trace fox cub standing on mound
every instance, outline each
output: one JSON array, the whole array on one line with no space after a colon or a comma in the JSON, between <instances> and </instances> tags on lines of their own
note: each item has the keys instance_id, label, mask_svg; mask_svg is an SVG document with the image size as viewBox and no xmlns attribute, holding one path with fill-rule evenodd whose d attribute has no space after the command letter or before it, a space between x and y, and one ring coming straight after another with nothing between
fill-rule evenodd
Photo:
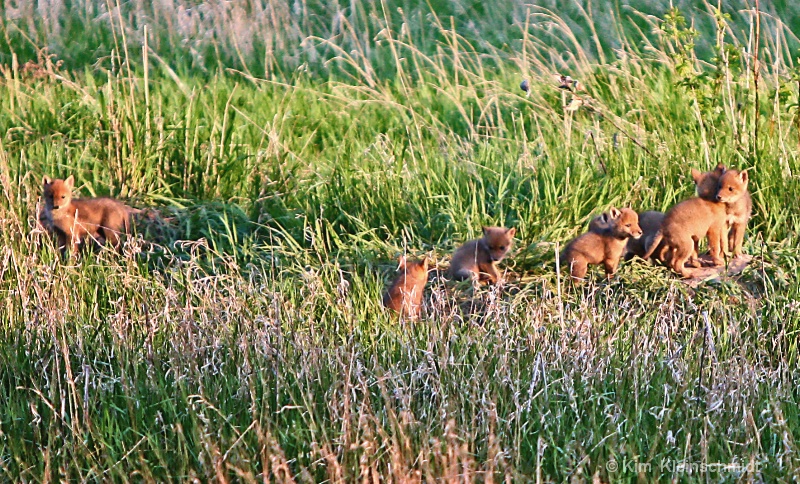
<instances>
[{"instance_id":1,"label":"fox cub standing on mound","mask_svg":"<svg viewBox=\"0 0 800 484\"><path fill-rule=\"evenodd\" d=\"M748 172L732 169L728 169L720 163L713 171L708 173L702 184L697 186L697 193L698 197L714 202L720 202L725 204L726 220L728 230L728 248L736 258L742 255L742 246L747 224L752 214L752 199L748 189Z\"/></svg>"},{"instance_id":2,"label":"fox cub standing on mound","mask_svg":"<svg viewBox=\"0 0 800 484\"><path fill-rule=\"evenodd\" d=\"M691 273L684 267L688 264L697 268L700 264L696 258L698 242L704 238L708 238L709 251L714 265L724 265L723 253L727 251L728 239L726 233L726 221L725 204L698 196L683 201L674 206L667 212L660 231L650 243L645 258L650 257L663 241L663 258L667 260L672 270L688 278ZM718 171L704 173L692 168L692 177L696 185L698 195L704 195L713 184Z\"/></svg>"},{"instance_id":3,"label":"fox cub standing on mound","mask_svg":"<svg viewBox=\"0 0 800 484\"><path fill-rule=\"evenodd\" d=\"M495 264L502 260L511 248L513 243L513 238L516 232L515 228L493 227L483 227L483 237L479 239L468 241L454 252L450 265L449 273L452 279L463 280L477 277L480 280L487 280L492 283L497 283L501 276Z\"/></svg>"},{"instance_id":4,"label":"fox cub standing on mound","mask_svg":"<svg viewBox=\"0 0 800 484\"><path fill-rule=\"evenodd\" d=\"M84 199L73 199L74 177L70 175L66 180L54 179L44 176L43 181L45 207L41 217L43 225L56 233L59 247L65 255L69 252L76 253L89 236L99 245L108 243L116 249L120 249L120 235L130 233L130 216L141 211L132 208L115 199L107 197Z\"/></svg>"},{"instance_id":5,"label":"fox cub standing on mound","mask_svg":"<svg viewBox=\"0 0 800 484\"><path fill-rule=\"evenodd\" d=\"M416 319L421 315L423 291L428 279L428 272L429 260L426 256L422 261L408 261L404 255L398 259L399 265L398 270L400 274L391 285L383 297L383 305L387 308L395 311L408 318Z\"/></svg>"},{"instance_id":6,"label":"fox cub standing on mound","mask_svg":"<svg viewBox=\"0 0 800 484\"><path fill-rule=\"evenodd\" d=\"M742 246L747 225L752 214L752 199L748 189L748 175L746 171L740 171L733 169L726 169L719 179L715 197L716 201L724 203L726 208L726 221L729 228L728 239L728 246L734 257L742 256Z\"/></svg>"},{"instance_id":7,"label":"fox cub standing on mound","mask_svg":"<svg viewBox=\"0 0 800 484\"><path fill-rule=\"evenodd\" d=\"M637 213L627 208L619 209L612 207L608 212L593 220L590 224L590 231L569 242L560 255L561 266L568 267L573 280L579 280L585 277L589 265L603 264L606 273L609 278L615 273L621 256L629 238L638 238L643 234L639 225Z\"/></svg>"}]
</instances>

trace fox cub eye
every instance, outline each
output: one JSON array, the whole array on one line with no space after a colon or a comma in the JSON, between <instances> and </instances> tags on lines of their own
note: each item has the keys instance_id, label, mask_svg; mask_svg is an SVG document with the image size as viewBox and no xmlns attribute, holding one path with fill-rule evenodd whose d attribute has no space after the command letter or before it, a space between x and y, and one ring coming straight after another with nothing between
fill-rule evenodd
<instances>
[{"instance_id":1,"label":"fox cub eye","mask_svg":"<svg viewBox=\"0 0 800 484\"><path fill-rule=\"evenodd\" d=\"M504 246L500 246L499 249L501 250L505 250L506 248L506 246L502 245Z\"/></svg>"},{"instance_id":2,"label":"fox cub eye","mask_svg":"<svg viewBox=\"0 0 800 484\"><path fill-rule=\"evenodd\" d=\"M631 226L630 222L629 224L626 224L625 227L630 228Z\"/></svg>"},{"instance_id":3,"label":"fox cub eye","mask_svg":"<svg viewBox=\"0 0 800 484\"><path fill-rule=\"evenodd\" d=\"M729 191L733 191L733 187L731 185L729 188Z\"/></svg>"}]
</instances>

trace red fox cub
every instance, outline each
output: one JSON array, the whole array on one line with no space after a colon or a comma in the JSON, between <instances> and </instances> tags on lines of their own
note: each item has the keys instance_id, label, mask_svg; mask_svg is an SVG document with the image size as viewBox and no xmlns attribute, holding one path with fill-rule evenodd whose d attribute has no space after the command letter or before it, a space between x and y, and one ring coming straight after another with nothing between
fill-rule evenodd
<instances>
[{"instance_id":1,"label":"red fox cub","mask_svg":"<svg viewBox=\"0 0 800 484\"><path fill-rule=\"evenodd\" d=\"M383 305L387 308L395 311L408 318L415 319L421 315L423 291L428 279L428 270L429 260L426 256L422 261L408 261L404 255L398 259L399 265L398 269L400 273L383 296Z\"/></svg>"},{"instance_id":2,"label":"red fox cub","mask_svg":"<svg viewBox=\"0 0 800 484\"><path fill-rule=\"evenodd\" d=\"M719 178L718 187L715 193L715 200L724 203L726 208L726 221L729 228L728 239L728 246L734 257L742 256L742 247L747 224L752 214L752 200L748 188L748 175L746 171L740 171L733 169L728 169Z\"/></svg>"},{"instance_id":3,"label":"red fox cub","mask_svg":"<svg viewBox=\"0 0 800 484\"><path fill-rule=\"evenodd\" d=\"M590 231L570 241L560 255L561 266L568 267L573 280L580 280L584 278L588 270L589 265L603 264L607 277L611 278L616 271L621 256L629 238L638 238L643 234L638 222L638 216L636 212L628 208L619 209L612 207L607 214L600 215L604 224L599 226L590 224Z\"/></svg>"},{"instance_id":4,"label":"red fox cub","mask_svg":"<svg viewBox=\"0 0 800 484\"><path fill-rule=\"evenodd\" d=\"M629 238L626 245L625 252L625 260L631 260L635 255L643 259L649 245L657 235L665 217L665 213L658 211L646 211L638 214L639 220L639 225L642 231L642 236L638 238ZM651 256L659 261L663 261L663 255L659 248L655 248Z\"/></svg>"},{"instance_id":5,"label":"red fox cub","mask_svg":"<svg viewBox=\"0 0 800 484\"><path fill-rule=\"evenodd\" d=\"M483 237L479 239L468 241L454 252L450 265L449 273L452 279L463 280L477 277L479 281L486 280L492 283L497 283L501 276L495 264L502 260L511 248L513 243L513 238L516 232L515 228L493 227L483 227Z\"/></svg>"},{"instance_id":6,"label":"red fox cub","mask_svg":"<svg viewBox=\"0 0 800 484\"><path fill-rule=\"evenodd\" d=\"M130 233L130 216L141 211L132 208L115 199L107 197L84 199L72 199L72 191L74 184L74 176L69 176L66 180L54 179L44 176L43 181L45 207L40 219L43 225L56 233L59 247L64 254L77 252L79 248L89 237L98 244L108 243L116 249L120 249L120 235Z\"/></svg>"},{"instance_id":7,"label":"red fox cub","mask_svg":"<svg viewBox=\"0 0 800 484\"><path fill-rule=\"evenodd\" d=\"M723 255L727 248L725 204L694 196L677 204L668 211L662 223L661 231L650 243L645 258L650 257L658 246L663 242L663 258L667 260L672 269L684 277L691 276L685 267L687 262L696 267L700 264L696 258L698 241L708 236L709 251L714 265L724 265ZM692 168L692 176L697 188L698 194L705 193L707 187L712 185L717 171L704 173Z\"/></svg>"},{"instance_id":8,"label":"red fox cub","mask_svg":"<svg viewBox=\"0 0 800 484\"><path fill-rule=\"evenodd\" d=\"M658 211L646 211L638 214L639 220L639 225L643 233L642 237L636 238L632 237L628 239L623 255L627 262L636 256L643 258L650 243L660 230L665 214ZM589 232L593 232L602 234L610 228L608 213L605 213L593 218L589 226ZM661 250L657 248L652 254L652 258L663 262Z\"/></svg>"}]
</instances>

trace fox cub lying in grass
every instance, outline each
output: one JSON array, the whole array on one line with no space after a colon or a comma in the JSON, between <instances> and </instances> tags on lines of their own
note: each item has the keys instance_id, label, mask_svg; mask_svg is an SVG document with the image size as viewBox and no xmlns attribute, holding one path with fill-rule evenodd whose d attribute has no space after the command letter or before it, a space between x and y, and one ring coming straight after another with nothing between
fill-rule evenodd
<instances>
[{"instance_id":1,"label":"fox cub lying in grass","mask_svg":"<svg viewBox=\"0 0 800 484\"><path fill-rule=\"evenodd\" d=\"M43 179L43 195L45 206L40 218L45 227L56 234L59 248L64 255L77 252L89 238L98 245L109 244L117 250L121 249L121 235L130 233L130 216L141 212L111 197L105 197L81 199L71 197L74 186L74 176L69 176L66 180L52 179L46 176Z\"/></svg>"}]
</instances>

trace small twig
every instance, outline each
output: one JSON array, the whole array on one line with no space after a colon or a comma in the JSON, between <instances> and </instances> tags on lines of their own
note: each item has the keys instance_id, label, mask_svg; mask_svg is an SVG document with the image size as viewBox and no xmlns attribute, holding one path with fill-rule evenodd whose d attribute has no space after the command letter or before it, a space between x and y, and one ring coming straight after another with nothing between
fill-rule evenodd
<instances>
[{"instance_id":1,"label":"small twig","mask_svg":"<svg viewBox=\"0 0 800 484\"><path fill-rule=\"evenodd\" d=\"M594 146L597 158L602 170L604 174L608 174L606 165L604 163L600 153L599 148L595 139L594 134L591 130L589 134Z\"/></svg>"},{"instance_id":2,"label":"small twig","mask_svg":"<svg viewBox=\"0 0 800 484\"><path fill-rule=\"evenodd\" d=\"M618 130L621 132L638 146L646 152L650 157L655 157L652 151L651 151L639 140L635 137L629 133L623 128L614 122L613 118L604 113L599 109L595 106L592 106L592 109L596 110Z\"/></svg>"}]
</instances>

